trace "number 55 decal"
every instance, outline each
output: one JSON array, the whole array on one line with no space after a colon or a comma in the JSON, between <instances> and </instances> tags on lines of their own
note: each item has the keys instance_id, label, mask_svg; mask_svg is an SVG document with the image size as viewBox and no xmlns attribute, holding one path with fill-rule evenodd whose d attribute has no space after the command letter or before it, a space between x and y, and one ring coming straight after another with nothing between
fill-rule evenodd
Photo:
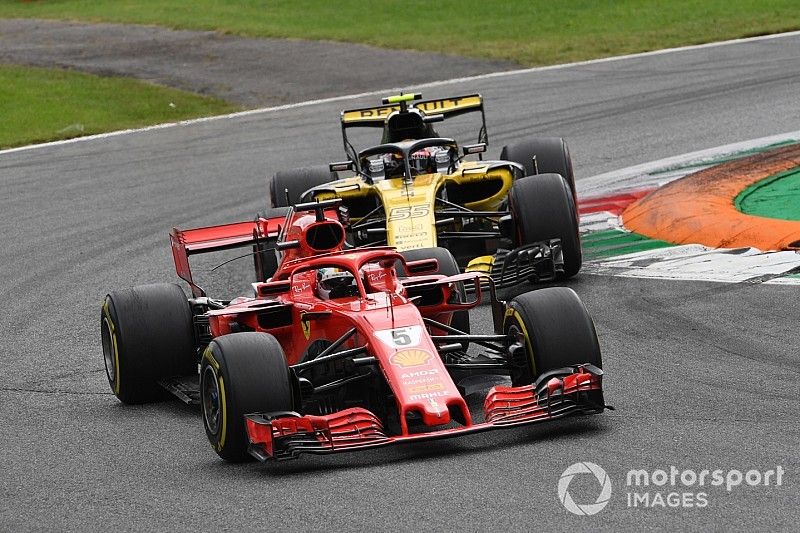
<instances>
[{"instance_id":1,"label":"number 55 decal","mask_svg":"<svg viewBox=\"0 0 800 533\"><path fill-rule=\"evenodd\" d=\"M425 205L417 205L413 206L395 207L390 211L389 222L413 218L426 217L429 213L429 206Z\"/></svg>"}]
</instances>

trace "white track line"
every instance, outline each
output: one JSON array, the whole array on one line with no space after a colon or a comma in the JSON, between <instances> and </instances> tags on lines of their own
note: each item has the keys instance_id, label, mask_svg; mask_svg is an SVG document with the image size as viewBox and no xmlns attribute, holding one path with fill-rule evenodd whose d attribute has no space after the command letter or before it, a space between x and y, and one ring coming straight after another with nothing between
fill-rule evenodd
<instances>
[{"instance_id":1,"label":"white track line","mask_svg":"<svg viewBox=\"0 0 800 533\"><path fill-rule=\"evenodd\" d=\"M396 87L354 94L249 110L234 113L161 124L139 128L122 130L51 142L0 150L0 155L37 149L91 141L135 133L145 132L179 126L183 126L225 119L230 119L322 104L351 100L369 96L384 95L401 89L412 90L436 87L451 84L520 75L532 73L563 69L579 66L592 65L680 52L789 37L800 36L800 31L790 32L678 47L618 56L561 64L498 72L431 82L405 87Z\"/></svg>"},{"instance_id":2,"label":"white track line","mask_svg":"<svg viewBox=\"0 0 800 533\"><path fill-rule=\"evenodd\" d=\"M661 172L689 165L701 164L705 161L739 153L779 143L791 141L800 141L800 130L720 146L666 158L577 180L576 186L580 195L589 197L597 195L623 191L638 186L639 188L652 185L651 181L643 182L640 178L657 172Z\"/></svg>"}]
</instances>

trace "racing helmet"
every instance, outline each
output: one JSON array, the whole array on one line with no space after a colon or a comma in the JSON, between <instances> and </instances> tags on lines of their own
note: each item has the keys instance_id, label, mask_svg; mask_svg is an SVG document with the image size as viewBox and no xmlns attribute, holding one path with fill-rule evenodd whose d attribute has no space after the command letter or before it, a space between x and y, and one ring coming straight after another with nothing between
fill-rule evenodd
<instances>
[{"instance_id":1,"label":"racing helmet","mask_svg":"<svg viewBox=\"0 0 800 533\"><path fill-rule=\"evenodd\" d=\"M427 148L422 148L410 154L409 164L412 170L418 174L428 174L434 172L435 164L432 151Z\"/></svg>"},{"instance_id":2,"label":"racing helmet","mask_svg":"<svg viewBox=\"0 0 800 533\"><path fill-rule=\"evenodd\" d=\"M317 294L321 299L326 300L358 295L358 288L354 277L350 272L331 268L320 269L317 273Z\"/></svg>"},{"instance_id":3,"label":"racing helmet","mask_svg":"<svg viewBox=\"0 0 800 533\"><path fill-rule=\"evenodd\" d=\"M404 170L403 159L400 153L385 153L382 157L384 168L385 176L389 178L401 176L404 174Z\"/></svg>"}]
</instances>

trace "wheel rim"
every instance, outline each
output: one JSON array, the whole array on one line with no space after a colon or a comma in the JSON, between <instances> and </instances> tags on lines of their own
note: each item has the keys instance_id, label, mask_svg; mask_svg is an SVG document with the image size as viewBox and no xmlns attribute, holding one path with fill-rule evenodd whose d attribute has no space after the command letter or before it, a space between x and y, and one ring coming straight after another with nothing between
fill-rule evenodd
<instances>
[{"instance_id":1,"label":"wheel rim","mask_svg":"<svg viewBox=\"0 0 800 533\"><path fill-rule=\"evenodd\" d=\"M528 384L532 382L533 374L533 369L530 362L531 356L528 351L527 343L524 334L516 322L516 319L506 328L506 333L513 338L516 339L509 348L522 341L523 356L522 360L516 357L512 357L509 359L512 384L517 385L524 384Z\"/></svg>"},{"instance_id":2,"label":"wheel rim","mask_svg":"<svg viewBox=\"0 0 800 533\"><path fill-rule=\"evenodd\" d=\"M515 339L522 337L523 339L523 347L527 350L526 341L525 343L524 335L521 330L516 323L512 323L507 330L507 334Z\"/></svg>"},{"instance_id":3,"label":"wheel rim","mask_svg":"<svg viewBox=\"0 0 800 533\"><path fill-rule=\"evenodd\" d=\"M114 386L117 374L116 369L116 359L114 355L113 334L110 323L105 316L102 321L101 337L105 368L108 380L112 387Z\"/></svg>"},{"instance_id":4,"label":"wheel rim","mask_svg":"<svg viewBox=\"0 0 800 533\"><path fill-rule=\"evenodd\" d=\"M220 393L218 381L215 371L211 366L206 366L202 378L202 401L204 422L209 433L216 435L219 433L220 426L221 412Z\"/></svg>"}]
</instances>

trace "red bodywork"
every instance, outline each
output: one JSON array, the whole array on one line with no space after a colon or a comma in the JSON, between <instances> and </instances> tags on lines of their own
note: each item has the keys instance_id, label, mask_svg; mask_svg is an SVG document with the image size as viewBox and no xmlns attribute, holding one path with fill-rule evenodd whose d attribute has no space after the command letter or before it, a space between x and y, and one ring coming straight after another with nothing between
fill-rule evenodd
<instances>
[{"instance_id":1,"label":"red bodywork","mask_svg":"<svg viewBox=\"0 0 800 533\"><path fill-rule=\"evenodd\" d=\"M322 454L378 447L396 443L436 439L551 420L585 412L597 412L596 406L586 399L587 393L602 390L602 375L597 370L578 367L575 371L560 378L553 377L546 384L546 390L537 392L533 385L517 387L496 386L491 388L484 402L484 422L476 423L469 421L460 427L440 429L411 434L404 431L401 435L390 436L386 434L381 420L365 408L351 408L326 416L287 416L274 418L257 414L247 416L246 422L252 453L261 460L292 458L301 453Z\"/></svg>"},{"instance_id":2,"label":"red bodywork","mask_svg":"<svg viewBox=\"0 0 800 533\"><path fill-rule=\"evenodd\" d=\"M326 416L259 413L248 415L246 423L253 454L262 459L292 457L301 452L326 453L383 445L398 442L442 437L557 418L575 411L592 410L580 401L587 391L601 390L601 370L578 367L535 388L531 385L520 387L493 387L485 399L483 422L475 423L464 399L444 363L430 334L443 335L447 332L425 324L423 316L448 325L454 311L471 308L480 302L481 285L493 283L487 274L471 273L448 277L424 273L438 268L435 259L408 263L392 247L342 250L344 231L335 210L315 213L295 212L286 219L265 219L186 231L172 230L171 239L177 274L189 283L197 297L205 294L192 281L188 258L190 254L254 244L260 239L281 234L280 242L293 244L283 252L278 269L268 282L254 284L255 298L238 298L224 308L206 312L213 338L245 329L270 333L280 341L290 366L306 363L310 347L317 339L336 340L355 330L339 348L345 350L366 347L365 354L374 358L389 386L399 415L400 435L387 435L381 419L365 408L349 408ZM320 269L336 269L354 274L358 294L327 300L320 297L316 288ZM451 303L456 282L474 283L477 297L467 303ZM411 300L408 293L422 290L440 291L441 296L423 304ZM410 432L406 416L414 412L427 430ZM395 265L401 262L410 276L399 280ZM313 239L314 227L327 241Z\"/></svg>"}]
</instances>

